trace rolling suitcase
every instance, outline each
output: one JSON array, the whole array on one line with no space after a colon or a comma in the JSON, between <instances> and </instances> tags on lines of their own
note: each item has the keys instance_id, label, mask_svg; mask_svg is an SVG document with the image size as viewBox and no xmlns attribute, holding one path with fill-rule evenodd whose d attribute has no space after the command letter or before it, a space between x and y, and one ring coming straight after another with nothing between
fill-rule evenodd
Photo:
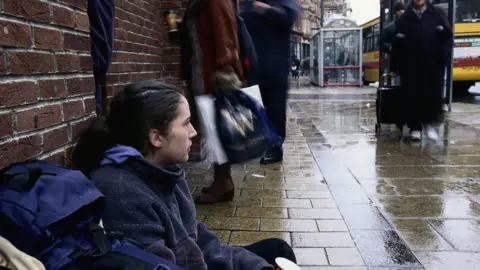
<instances>
[{"instance_id":1,"label":"rolling suitcase","mask_svg":"<svg viewBox=\"0 0 480 270\"><path fill-rule=\"evenodd\" d=\"M380 132L382 124L396 124L398 118L399 112L399 107L401 103L399 95L400 87L400 76L393 76L389 74L383 74L381 80L381 81L377 90L376 105L376 111L377 123L375 126L375 131L377 134Z\"/></svg>"}]
</instances>

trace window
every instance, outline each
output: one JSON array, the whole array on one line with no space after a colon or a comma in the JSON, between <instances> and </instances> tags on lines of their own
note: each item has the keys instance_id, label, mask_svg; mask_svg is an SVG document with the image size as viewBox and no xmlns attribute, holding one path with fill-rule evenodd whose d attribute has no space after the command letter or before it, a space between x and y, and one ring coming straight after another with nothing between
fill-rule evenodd
<instances>
[{"instance_id":1,"label":"window","mask_svg":"<svg viewBox=\"0 0 480 270\"><path fill-rule=\"evenodd\" d=\"M480 0L457 0L456 15L455 22L457 23L480 22ZM439 7L444 10L445 14L448 15L448 9L450 0L437 0L433 2Z\"/></svg>"},{"instance_id":2,"label":"window","mask_svg":"<svg viewBox=\"0 0 480 270\"><path fill-rule=\"evenodd\" d=\"M480 22L480 1L478 0L457 0L456 21L461 23L464 22Z\"/></svg>"}]
</instances>

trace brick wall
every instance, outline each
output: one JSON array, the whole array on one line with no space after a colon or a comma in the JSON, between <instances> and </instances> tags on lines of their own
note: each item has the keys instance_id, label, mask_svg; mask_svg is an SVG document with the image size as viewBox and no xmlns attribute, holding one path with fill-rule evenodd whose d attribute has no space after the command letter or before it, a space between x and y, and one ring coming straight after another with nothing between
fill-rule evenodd
<instances>
[{"instance_id":1,"label":"brick wall","mask_svg":"<svg viewBox=\"0 0 480 270\"><path fill-rule=\"evenodd\" d=\"M0 168L10 163L36 157L62 163L65 150L84 122L93 116L95 108L94 95L94 84L91 59L89 52L90 46L88 17L86 13L87 0L58 0L54 1L26 0L0 0Z\"/></svg>"},{"instance_id":2,"label":"brick wall","mask_svg":"<svg viewBox=\"0 0 480 270\"><path fill-rule=\"evenodd\" d=\"M87 0L0 0L0 168L11 163L37 157L58 163L63 163L65 151L70 148L72 140L88 123L95 116L94 85L91 60L88 17L86 13ZM178 0L116 0L115 40L113 58L106 80L106 90L109 97L130 82L148 79L161 79L179 86L182 90L186 87L179 77L179 48L169 41L163 26L163 10L176 9L181 15L187 2ZM199 148L197 143L192 152L198 152Z\"/></svg>"},{"instance_id":3,"label":"brick wall","mask_svg":"<svg viewBox=\"0 0 480 270\"><path fill-rule=\"evenodd\" d=\"M179 51L178 47L174 47L168 39L166 32L163 25L163 11L171 8L181 10L183 1L145 0L117 0L116 3L115 37L114 50L112 61L106 80L108 97L110 97L117 91L130 82L135 81L149 79L161 79L179 86L182 90L184 86L182 81L178 79L179 75Z\"/></svg>"},{"instance_id":4,"label":"brick wall","mask_svg":"<svg viewBox=\"0 0 480 270\"><path fill-rule=\"evenodd\" d=\"M185 84L179 79L180 75L179 69L180 55L180 51L177 45L178 42L170 40L163 26L163 13L165 10L172 9L176 10L181 18L188 1L184 1L176 0L172 1L158 0L116 0L116 10L114 52L112 58L112 63L109 69L106 79L106 86L107 96L110 97L127 84L134 81L149 79L160 79L178 86L181 90L185 90ZM194 141L191 156L193 160L198 160L200 150L197 138Z\"/></svg>"}]
</instances>

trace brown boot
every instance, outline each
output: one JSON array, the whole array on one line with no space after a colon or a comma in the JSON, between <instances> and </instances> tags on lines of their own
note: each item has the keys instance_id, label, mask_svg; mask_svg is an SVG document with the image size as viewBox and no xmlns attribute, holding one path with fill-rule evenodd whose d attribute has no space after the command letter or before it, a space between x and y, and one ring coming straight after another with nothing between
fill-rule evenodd
<instances>
[{"instance_id":1,"label":"brown boot","mask_svg":"<svg viewBox=\"0 0 480 270\"><path fill-rule=\"evenodd\" d=\"M229 163L221 165L215 165L214 172L214 181L210 187L203 189L201 194L196 198L196 203L201 204L210 204L220 202L229 201L233 200L234 194L234 186L231 175L231 165Z\"/></svg>"}]
</instances>

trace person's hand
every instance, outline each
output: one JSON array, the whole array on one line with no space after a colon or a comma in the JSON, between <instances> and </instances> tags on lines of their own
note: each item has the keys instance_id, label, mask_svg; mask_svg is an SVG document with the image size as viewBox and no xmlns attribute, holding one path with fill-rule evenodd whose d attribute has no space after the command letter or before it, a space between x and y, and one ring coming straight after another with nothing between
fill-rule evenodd
<instances>
[{"instance_id":1,"label":"person's hand","mask_svg":"<svg viewBox=\"0 0 480 270\"><path fill-rule=\"evenodd\" d=\"M271 7L271 6L265 3L257 1L254 1L253 4L253 11L258 13L263 14L267 12Z\"/></svg>"}]
</instances>

